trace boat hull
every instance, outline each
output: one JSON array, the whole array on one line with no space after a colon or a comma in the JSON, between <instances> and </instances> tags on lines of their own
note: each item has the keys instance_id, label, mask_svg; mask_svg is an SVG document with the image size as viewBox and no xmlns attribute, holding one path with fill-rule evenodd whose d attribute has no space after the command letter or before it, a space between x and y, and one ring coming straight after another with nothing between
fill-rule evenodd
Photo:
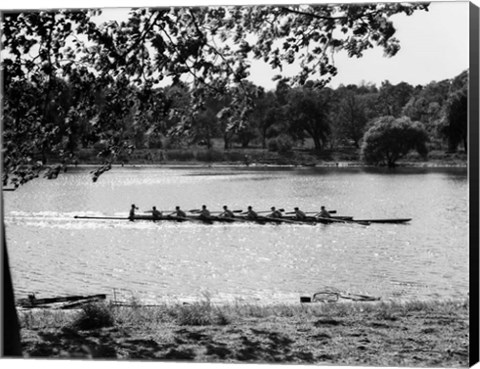
<instances>
[{"instance_id":1,"label":"boat hull","mask_svg":"<svg viewBox=\"0 0 480 369\"><path fill-rule=\"evenodd\" d=\"M207 224L212 224L216 222L223 223L227 223L244 222L262 224L270 223L277 224L315 224L319 223L323 224L340 223L356 223L361 224L382 223L397 224L406 223L412 220L411 218L377 219L353 219L353 217L347 216L339 216L328 218L324 218L308 217L303 220L299 220L292 217L278 218L260 217L257 219L249 219L245 217L240 217L230 218L214 216L208 218L204 218L196 216L179 217L173 216L168 216L154 217L150 215L138 215L132 220L137 221L155 221L153 222L168 221L182 222L191 221ZM129 218L121 217L111 217L107 216L103 217L99 216L75 216L76 219L88 219L111 220L130 220Z\"/></svg>"},{"instance_id":2,"label":"boat hull","mask_svg":"<svg viewBox=\"0 0 480 369\"><path fill-rule=\"evenodd\" d=\"M393 224L406 223L412 220L411 218L399 218L395 219L368 219L356 220L355 218L355 221L359 221L373 223L389 223Z\"/></svg>"}]
</instances>

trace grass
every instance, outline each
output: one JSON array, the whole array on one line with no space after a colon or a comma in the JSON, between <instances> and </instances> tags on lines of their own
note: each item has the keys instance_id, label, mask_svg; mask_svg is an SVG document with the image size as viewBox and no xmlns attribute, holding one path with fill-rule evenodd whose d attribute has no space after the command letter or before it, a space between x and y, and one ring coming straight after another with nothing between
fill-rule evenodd
<instances>
[{"instance_id":1,"label":"grass","mask_svg":"<svg viewBox=\"0 0 480 369\"><path fill-rule=\"evenodd\" d=\"M135 302L126 307L107 304L92 305L79 311L45 310L25 311L20 314L22 341L26 357L60 357L140 359L211 362L288 363L345 365L408 366L434 366L459 367L468 365L468 351L469 323L468 300L460 301L365 302L258 305L235 303L214 305L207 296L202 301L186 304L166 304L155 306L142 306Z\"/></svg>"},{"instance_id":2,"label":"grass","mask_svg":"<svg viewBox=\"0 0 480 369\"><path fill-rule=\"evenodd\" d=\"M47 327L60 327L68 325L77 330L83 330L114 326L130 326L163 323L170 323L187 326L227 325L242 319L257 318L261 319L274 317L285 318L346 317L368 315L372 315L380 319L388 320L394 317L407 317L411 314L420 312L426 314L433 313L443 315L454 316L459 312L468 310L468 300L462 301L437 301L433 302L425 301L392 302L322 303L261 305L236 303L217 305L212 303L208 297L197 302L180 304L163 304L152 306L143 306L137 303L126 306L101 303L94 303L86 305L79 311L42 309L33 311L28 309L21 313L22 328L29 329L35 329Z\"/></svg>"}]
</instances>

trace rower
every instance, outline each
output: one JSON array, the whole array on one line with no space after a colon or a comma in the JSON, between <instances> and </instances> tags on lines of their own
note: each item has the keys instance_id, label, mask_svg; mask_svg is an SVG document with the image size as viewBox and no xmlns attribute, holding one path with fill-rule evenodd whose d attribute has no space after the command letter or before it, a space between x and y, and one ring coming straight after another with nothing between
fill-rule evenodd
<instances>
[{"instance_id":1,"label":"rower","mask_svg":"<svg viewBox=\"0 0 480 369\"><path fill-rule=\"evenodd\" d=\"M134 205L136 204L132 204L131 207L129 214L128 220L129 219L130 221L134 221L135 215L135 210L136 210L140 209Z\"/></svg>"},{"instance_id":2,"label":"rower","mask_svg":"<svg viewBox=\"0 0 480 369\"><path fill-rule=\"evenodd\" d=\"M258 214L253 210L252 206L248 206L247 211L247 213L246 218L249 219L256 219L258 218Z\"/></svg>"},{"instance_id":3,"label":"rower","mask_svg":"<svg viewBox=\"0 0 480 369\"><path fill-rule=\"evenodd\" d=\"M199 218L206 219L210 219L211 217L210 211L207 209L206 205L202 205L202 209L199 214Z\"/></svg>"},{"instance_id":4,"label":"rower","mask_svg":"<svg viewBox=\"0 0 480 369\"><path fill-rule=\"evenodd\" d=\"M162 213L156 209L156 206L153 206L152 209L152 215L154 220L157 220L161 218L162 217Z\"/></svg>"},{"instance_id":5,"label":"rower","mask_svg":"<svg viewBox=\"0 0 480 369\"><path fill-rule=\"evenodd\" d=\"M175 214L177 217L181 217L185 218L187 216L185 212L183 210L182 211L178 205L177 207L176 205L175 210L171 215Z\"/></svg>"},{"instance_id":6,"label":"rower","mask_svg":"<svg viewBox=\"0 0 480 369\"><path fill-rule=\"evenodd\" d=\"M318 216L324 218L329 218L331 217L330 213L326 210L325 206L321 206L321 211L315 216Z\"/></svg>"},{"instance_id":7,"label":"rower","mask_svg":"<svg viewBox=\"0 0 480 369\"><path fill-rule=\"evenodd\" d=\"M273 218L282 218L282 213L274 207L271 207L271 209L272 213L268 216L270 217Z\"/></svg>"},{"instance_id":8,"label":"rower","mask_svg":"<svg viewBox=\"0 0 480 369\"><path fill-rule=\"evenodd\" d=\"M223 207L223 211L224 210L220 215L220 217L233 218L235 217L234 213L230 210L228 208L225 204Z\"/></svg>"},{"instance_id":9,"label":"rower","mask_svg":"<svg viewBox=\"0 0 480 369\"><path fill-rule=\"evenodd\" d=\"M306 214L297 207L294 208L295 214L295 216L297 220L305 220L306 218Z\"/></svg>"}]
</instances>

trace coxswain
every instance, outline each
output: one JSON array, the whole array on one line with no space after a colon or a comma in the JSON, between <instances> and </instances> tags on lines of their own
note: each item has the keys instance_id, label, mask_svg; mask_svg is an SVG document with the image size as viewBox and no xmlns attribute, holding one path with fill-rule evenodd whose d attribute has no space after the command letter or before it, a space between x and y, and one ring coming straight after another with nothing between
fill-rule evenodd
<instances>
[{"instance_id":1,"label":"coxswain","mask_svg":"<svg viewBox=\"0 0 480 369\"><path fill-rule=\"evenodd\" d=\"M172 214L173 215L174 213L177 217L181 217L185 218L187 216L185 212L183 210L182 211L178 205L177 207L176 205L175 210Z\"/></svg>"},{"instance_id":2,"label":"coxswain","mask_svg":"<svg viewBox=\"0 0 480 369\"><path fill-rule=\"evenodd\" d=\"M152 216L154 220L157 220L161 218L162 217L162 213L158 210L157 211L156 206L153 206L152 209Z\"/></svg>"},{"instance_id":3,"label":"coxswain","mask_svg":"<svg viewBox=\"0 0 480 369\"><path fill-rule=\"evenodd\" d=\"M330 213L326 210L325 206L321 206L321 211L316 215L322 218L329 218L331 217Z\"/></svg>"},{"instance_id":4,"label":"coxswain","mask_svg":"<svg viewBox=\"0 0 480 369\"><path fill-rule=\"evenodd\" d=\"M136 204L132 204L131 207L129 214L128 220L129 219L130 221L134 221L135 215L135 210L136 210L140 209L134 205Z\"/></svg>"},{"instance_id":5,"label":"coxswain","mask_svg":"<svg viewBox=\"0 0 480 369\"><path fill-rule=\"evenodd\" d=\"M204 219L209 219L211 218L211 214L209 210L207 209L206 205L202 205L202 209L199 214L199 218Z\"/></svg>"},{"instance_id":6,"label":"coxswain","mask_svg":"<svg viewBox=\"0 0 480 369\"><path fill-rule=\"evenodd\" d=\"M258 218L258 214L252 209L252 206L248 206L247 211L247 213L246 218L249 219L256 219Z\"/></svg>"},{"instance_id":7,"label":"coxswain","mask_svg":"<svg viewBox=\"0 0 480 369\"><path fill-rule=\"evenodd\" d=\"M271 211L272 211L270 215L269 216L269 217L274 218L282 218L282 213L274 207L271 207Z\"/></svg>"},{"instance_id":8,"label":"coxswain","mask_svg":"<svg viewBox=\"0 0 480 369\"><path fill-rule=\"evenodd\" d=\"M234 218L235 217L234 213L230 210L228 208L225 204L223 207L223 212L219 215L222 217L230 218Z\"/></svg>"},{"instance_id":9,"label":"coxswain","mask_svg":"<svg viewBox=\"0 0 480 369\"><path fill-rule=\"evenodd\" d=\"M297 220L305 220L306 218L306 214L297 207L294 208L295 214L295 216Z\"/></svg>"}]
</instances>

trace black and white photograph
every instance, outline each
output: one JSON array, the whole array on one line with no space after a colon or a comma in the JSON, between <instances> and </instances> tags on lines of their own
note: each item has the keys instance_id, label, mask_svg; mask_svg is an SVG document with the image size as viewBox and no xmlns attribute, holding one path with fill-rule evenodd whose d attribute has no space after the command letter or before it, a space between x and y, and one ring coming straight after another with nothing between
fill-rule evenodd
<instances>
[{"instance_id":1,"label":"black and white photograph","mask_svg":"<svg viewBox=\"0 0 480 369\"><path fill-rule=\"evenodd\" d=\"M363 367L468 367L478 360L478 227L478 172L478 34L478 7L469 1L397 2L216 1L208 2L68 2L22 5L22 1L0 6L2 197L2 357L33 364L39 361L84 361L233 364L276 364Z\"/></svg>"}]
</instances>

